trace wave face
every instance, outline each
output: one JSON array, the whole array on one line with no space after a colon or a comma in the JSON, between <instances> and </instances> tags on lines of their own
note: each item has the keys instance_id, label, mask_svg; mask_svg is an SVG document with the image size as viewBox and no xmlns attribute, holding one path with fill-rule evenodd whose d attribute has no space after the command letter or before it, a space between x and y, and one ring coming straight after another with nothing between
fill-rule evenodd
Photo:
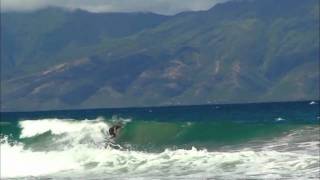
<instances>
[{"instance_id":1,"label":"wave face","mask_svg":"<svg viewBox=\"0 0 320 180\"><path fill-rule=\"evenodd\" d=\"M41 178L66 179L125 179L129 178L146 179L251 179L302 179L319 178L320 154L320 139L319 135L320 127L316 116L311 122L304 119L300 121L290 121L287 116L282 116L280 120L275 114L270 121L220 121L216 120L200 121L183 121L174 119L170 121L143 120L136 117L131 118L119 116L108 118L101 117L90 119L60 118L43 118L27 119L23 117L15 120L2 116L1 126L1 178L36 179ZM116 139L111 139L107 132L110 127L120 122L124 125Z\"/></svg>"}]
</instances>

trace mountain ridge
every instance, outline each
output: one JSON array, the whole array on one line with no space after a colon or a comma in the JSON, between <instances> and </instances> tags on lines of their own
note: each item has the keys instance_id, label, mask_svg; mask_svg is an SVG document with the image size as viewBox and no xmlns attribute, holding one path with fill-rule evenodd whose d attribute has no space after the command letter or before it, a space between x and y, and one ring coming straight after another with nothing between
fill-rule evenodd
<instances>
[{"instance_id":1,"label":"mountain ridge","mask_svg":"<svg viewBox=\"0 0 320 180\"><path fill-rule=\"evenodd\" d=\"M91 36L81 45L80 41L84 31L70 38L71 45L62 40L63 50L57 51L61 58L54 53L55 60L49 59L50 63L42 68L43 62L41 57L49 55L37 49L29 50L36 52L34 63L19 67L9 75L2 76L2 101L1 110L25 110L95 108L100 107L155 106L240 102L287 101L319 99L319 48L318 23L319 3L315 0L311 0L302 2L297 0L284 0L275 5L275 0L257 0L253 1L232 1L217 5L207 11L182 13L174 16L163 16L144 14L149 21L140 22L140 16L133 19L142 25L119 36L102 33L104 39L90 44ZM68 26L62 26L62 30L75 29L76 25L68 24ZM62 33L58 30L58 37L70 34L69 31ZM83 28L82 19L77 15L75 19L79 19ZM88 28L87 32L96 32L99 30L92 30ZM2 55L1 62L3 67L5 61ZM51 43L43 43L50 48ZM87 20L83 22L94 22L94 20ZM125 24L113 29L125 27ZM113 23L118 22L111 18ZM104 27L109 29L110 25ZM42 38L47 37L38 35Z\"/></svg>"}]
</instances>

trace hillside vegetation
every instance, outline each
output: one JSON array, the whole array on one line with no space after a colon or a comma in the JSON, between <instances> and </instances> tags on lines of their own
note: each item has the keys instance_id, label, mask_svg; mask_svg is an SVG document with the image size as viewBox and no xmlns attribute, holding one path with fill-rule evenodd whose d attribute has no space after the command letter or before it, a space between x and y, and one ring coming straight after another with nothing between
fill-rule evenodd
<instances>
[{"instance_id":1,"label":"hillside vegetation","mask_svg":"<svg viewBox=\"0 0 320 180\"><path fill-rule=\"evenodd\" d=\"M91 13L81 10L71 11L55 8L51 8L25 13L10 12L1 14L1 110L6 111L85 108L197 104L218 103L284 101L319 99L319 2L315 0L242 0L219 4L206 11L180 13L174 16L165 16L148 13Z\"/></svg>"}]
</instances>

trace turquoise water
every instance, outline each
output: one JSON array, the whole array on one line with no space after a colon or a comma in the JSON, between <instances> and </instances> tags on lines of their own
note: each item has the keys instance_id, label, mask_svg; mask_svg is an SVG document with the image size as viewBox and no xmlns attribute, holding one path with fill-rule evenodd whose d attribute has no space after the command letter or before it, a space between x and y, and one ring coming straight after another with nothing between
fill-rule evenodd
<instances>
[{"instance_id":1,"label":"turquoise water","mask_svg":"<svg viewBox=\"0 0 320 180\"><path fill-rule=\"evenodd\" d=\"M225 105L189 106L176 107L107 109L64 111L31 112L17 113L1 113L1 178L13 178L94 179L126 179L130 178L145 179L203 179L207 178L220 179L241 179L252 178L256 179L281 178L293 179L310 178L319 178L319 150L320 130L319 102L292 102L284 103L245 104ZM114 124L124 124L117 139L110 139L107 131Z\"/></svg>"}]
</instances>

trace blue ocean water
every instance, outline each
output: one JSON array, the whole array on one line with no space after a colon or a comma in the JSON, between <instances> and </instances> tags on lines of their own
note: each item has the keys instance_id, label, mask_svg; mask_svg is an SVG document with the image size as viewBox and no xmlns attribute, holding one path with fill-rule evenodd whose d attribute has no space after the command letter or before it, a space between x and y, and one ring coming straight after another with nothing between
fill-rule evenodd
<instances>
[{"instance_id":1,"label":"blue ocean water","mask_svg":"<svg viewBox=\"0 0 320 180\"><path fill-rule=\"evenodd\" d=\"M276 179L280 178L289 179L302 179L319 178L320 123L319 102L286 102L284 103L236 104L192 106L107 109L30 112L19 112L1 113L0 133L1 139L1 178L35 179L40 178L65 179L192 179ZM114 124L119 124L123 126L118 136L114 139L110 138L107 130Z\"/></svg>"}]
</instances>

